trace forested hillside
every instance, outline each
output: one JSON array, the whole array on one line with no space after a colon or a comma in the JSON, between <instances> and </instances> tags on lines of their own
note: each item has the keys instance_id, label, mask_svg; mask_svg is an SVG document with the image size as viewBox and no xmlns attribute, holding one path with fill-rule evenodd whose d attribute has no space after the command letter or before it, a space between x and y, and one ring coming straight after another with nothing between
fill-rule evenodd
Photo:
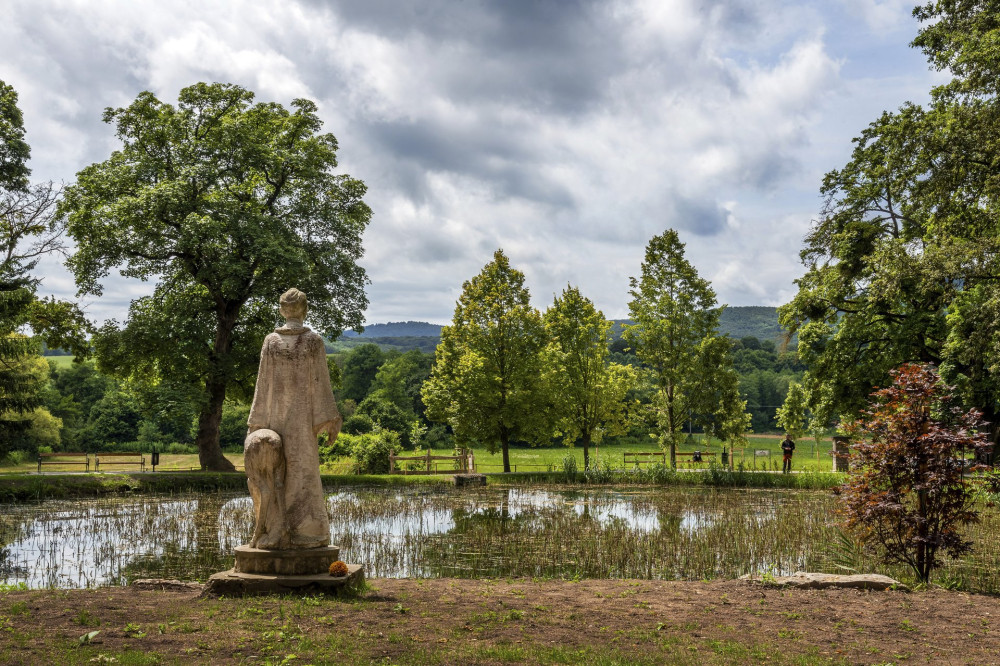
<instances>
[{"instance_id":1,"label":"forested hillside","mask_svg":"<svg viewBox=\"0 0 1000 666\"><path fill-rule=\"evenodd\" d=\"M440 336L441 325L424 322L408 321L366 325L364 333L358 334L352 331L345 332L341 339L344 349L352 348L361 341L374 343L386 349L433 351ZM780 342L784 335L778 321L777 308L766 306L730 306L725 309L720 317L718 331L735 339L751 336L759 339ZM614 330L616 337L620 335L621 325L629 320L614 320L615 324Z\"/></svg>"},{"instance_id":2,"label":"forested hillside","mask_svg":"<svg viewBox=\"0 0 1000 666\"><path fill-rule=\"evenodd\" d=\"M362 334L351 331L345 331L343 338L363 337L368 338L397 337L439 337L442 326L425 322L408 321L406 322L392 322L381 324L374 324L366 325Z\"/></svg>"},{"instance_id":3,"label":"forested hillside","mask_svg":"<svg viewBox=\"0 0 1000 666\"><path fill-rule=\"evenodd\" d=\"M784 334L778 322L777 308L766 306L732 306L726 308L721 315L719 323L719 332L730 336L736 340L750 335L759 339L777 341L782 338Z\"/></svg>"}]
</instances>

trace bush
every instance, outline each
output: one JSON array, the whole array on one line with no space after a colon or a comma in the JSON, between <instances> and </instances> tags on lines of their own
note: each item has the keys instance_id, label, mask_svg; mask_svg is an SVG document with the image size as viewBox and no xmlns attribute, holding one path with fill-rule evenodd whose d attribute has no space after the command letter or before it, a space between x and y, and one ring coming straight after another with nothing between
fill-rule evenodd
<instances>
[{"instance_id":1,"label":"bush","mask_svg":"<svg viewBox=\"0 0 1000 666\"><path fill-rule=\"evenodd\" d=\"M319 453L321 464L328 464L333 462L339 458L351 455L355 439L357 435L341 432L334 442L330 443L325 432L320 435L319 442Z\"/></svg>"},{"instance_id":2,"label":"bush","mask_svg":"<svg viewBox=\"0 0 1000 666\"><path fill-rule=\"evenodd\" d=\"M29 459L30 455L29 451L19 450L14 450L6 453L6 454L3 458L4 465L14 467L21 465Z\"/></svg>"},{"instance_id":3,"label":"bush","mask_svg":"<svg viewBox=\"0 0 1000 666\"><path fill-rule=\"evenodd\" d=\"M944 555L957 559L971 548L972 542L966 539L962 528L979 520L972 488L963 480L966 454L972 453L978 458L992 448L982 416L977 410L963 411L951 386L944 384L933 365L906 364L891 372L893 385L874 392L868 408L847 430L854 440L850 456L851 473L840 492L846 528L859 541L876 552L883 562L907 564L921 583L928 584L932 571L944 562Z\"/></svg>"},{"instance_id":4,"label":"bush","mask_svg":"<svg viewBox=\"0 0 1000 666\"><path fill-rule=\"evenodd\" d=\"M342 426L342 432L351 435L360 435L370 433L374 430L374 424L372 420L368 415L362 414L354 414L346 419Z\"/></svg>"},{"instance_id":5,"label":"bush","mask_svg":"<svg viewBox=\"0 0 1000 666\"><path fill-rule=\"evenodd\" d=\"M445 425L441 424L434 424L429 427L424 434L419 443L423 447L435 449L443 449L452 448L452 436Z\"/></svg>"},{"instance_id":6,"label":"bush","mask_svg":"<svg viewBox=\"0 0 1000 666\"><path fill-rule=\"evenodd\" d=\"M399 434L393 431L377 430L376 432L359 435L353 438L351 454L354 459L352 472L356 474L385 474L389 472L389 456L397 452L400 448Z\"/></svg>"}]
</instances>

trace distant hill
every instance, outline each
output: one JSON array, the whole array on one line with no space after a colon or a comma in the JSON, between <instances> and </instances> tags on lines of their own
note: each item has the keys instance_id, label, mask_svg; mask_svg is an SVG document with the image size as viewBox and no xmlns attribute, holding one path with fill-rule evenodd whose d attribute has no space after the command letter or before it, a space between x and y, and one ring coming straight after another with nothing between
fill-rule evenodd
<instances>
[{"instance_id":1,"label":"distant hill","mask_svg":"<svg viewBox=\"0 0 1000 666\"><path fill-rule=\"evenodd\" d=\"M777 308L766 306L728 306L721 315L718 330L722 334L726 334L735 339L750 336L763 340L771 340L777 343L783 340L784 333L778 322ZM622 324L632 323L631 319L615 320L614 333L616 337L620 335Z\"/></svg>"},{"instance_id":2,"label":"distant hill","mask_svg":"<svg viewBox=\"0 0 1000 666\"><path fill-rule=\"evenodd\" d=\"M358 334L352 331L345 331L342 337L347 338L355 337L364 338L407 337L439 337L442 326L425 322L408 321L406 322L392 322L381 324L372 324L365 326L363 334Z\"/></svg>"},{"instance_id":3,"label":"distant hill","mask_svg":"<svg viewBox=\"0 0 1000 666\"><path fill-rule=\"evenodd\" d=\"M345 347L353 347L366 342L377 344L386 349L420 349L426 352L432 352L438 343L442 326L425 322L408 321L367 325L361 335L350 331L345 332L340 339ZM763 340L781 341L784 334L778 323L776 307L760 306L730 306L724 310L720 319L719 332L730 336L735 339L750 336ZM622 323L630 323L630 320L614 320L614 336L620 335Z\"/></svg>"},{"instance_id":4,"label":"distant hill","mask_svg":"<svg viewBox=\"0 0 1000 666\"><path fill-rule=\"evenodd\" d=\"M752 336L762 340L772 340L778 343L784 336L784 332L778 322L777 308L765 306L730 306L725 309L720 318L719 331L733 338L737 339L747 336Z\"/></svg>"}]
</instances>

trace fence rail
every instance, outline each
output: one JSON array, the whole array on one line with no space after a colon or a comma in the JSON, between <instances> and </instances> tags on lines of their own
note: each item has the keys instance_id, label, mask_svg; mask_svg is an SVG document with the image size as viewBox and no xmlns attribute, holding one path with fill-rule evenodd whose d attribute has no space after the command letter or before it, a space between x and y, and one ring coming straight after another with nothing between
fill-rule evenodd
<instances>
[{"instance_id":1,"label":"fence rail","mask_svg":"<svg viewBox=\"0 0 1000 666\"><path fill-rule=\"evenodd\" d=\"M512 472L517 472L519 467L524 471L544 471L551 472L557 470L557 465L553 463L545 464L540 464L512 463L510 466ZM495 468L503 472L503 465L494 463L492 464L479 464L478 466L481 470L485 470L487 468Z\"/></svg>"},{"instance_id":2,"label":"fence rail","mask_svg":"<svg viewBox=\"0 0 1000 666\"><path fill-rule=\"evenodd\" d=\"M425 455L415 456L397 456L393 454L389 454L389 470L391 474L415 475L436 474L450 474L476 472L475 456L471 450L462 448L458 456L446 456L432 455L430 448ZM396 469L396 462L411 463L423 463L425 469ZM438 463L432 461L449 461L452 465L446 469L438 469Z\"/></svg>"}]
</instances>

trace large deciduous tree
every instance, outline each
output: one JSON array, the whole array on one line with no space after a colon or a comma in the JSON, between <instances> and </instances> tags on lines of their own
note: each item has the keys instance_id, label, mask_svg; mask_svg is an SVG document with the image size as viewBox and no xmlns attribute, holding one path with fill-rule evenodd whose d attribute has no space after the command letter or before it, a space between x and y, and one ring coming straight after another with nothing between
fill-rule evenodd
<instances>
[{"instance_id":1,"label":"large deciduous tree","mask_svg":"<svg viewBox=\"0 0 1000 666\"><path fill-rule=\"evenodd\" d=\"M974 490L962 478L965 453L983 451L991 445L982 430L985 424L977 410L966 411L954 404L951 387L944 385L933 367L908 363L892 373L893 385L873 393L870 405L847 430L855 437L850 456L851 476L840 490L847 527L858 535L863 543L875 549L886 562L909 564L920 581L926 583L944 552L956 557L969 550L971 542L962 536L961 527L978 520L974 505Z\"/></svg>"},{"instance_id":2,"label":"large deciduous tree","mask_svg":"<svg viewBox=\"0 0 1000 666\"><path fill-rule=\"evenodd\" d=\"M708 282L700 277L684 256L684 246L675 230L670 229L651 239L646 248L640 278L630 278L630 315L634 323L624 327L624 336L641 360L651 368L657 389L652 405L659 426L661 447L669 450L672 467L676 464L676 449L684 422L697 413L703 421L717 424L724 436L740 437L747 426L743 400L739 400L738 379L732 369L728 341L714 341L721 309L717 307L715 294ZM719 382L707 381L706 372L719 374Z\"/></svg>"},{"instance_id":3,"label":"large deciduous tree","mask_svg":"<svg viewBox=\"0 0 1000 666\"><path fill-rule=\"evenodd\" d=\"M227 389L245 396L252 386L261 340L277 320L277 297L293 285L309 295L309 321L323 332L334 335L346 327L361 327L366 276L357 261L362 255L361 237L372 212L362 200L366 188L361 181L335 173L337 142L332 134L322 133L314 102L296 98L289 109L275 103L253 103L254 93L235 85L200 83L181 90L176 107L145 91L128 107L105 110L104 121L114 126L123 146L106 160L81 170L59 208L78 247L68 262L81 294L102 294L102 280L116 267L124 277L157 281L153 295L133 300L124 327L112 320L99 331L95 343L101 368L122 376L153 379L187 389L200 406L196 440L202 466L211 469L233 469L219 448L219 426Z\"/></svg>"},{"instance_id":4,"label":"large deciduous tree","mask_svg":"<svg viewBox=\"0 0 1000 666\"><path fill-rule=\"evenodd\" d=\"M590 468L589 447L592 442L599 443L604 435L623 434L628 427L629 407L626 397L637 381L637 373L633 367L608 363L612 324L575 286L566 288L543 315L549 342L544 354L548 386L555 413L558 417L557 428L567 444L572 445L579 440L583 446L585 470Z\"/></svg>"},{"instance_id":5,"label":"large deciduous tree","mask_svg":"<svg viewBox=\"0 0 1000 666\"><path fill-rule=\"evenodd\" d=\"M480 274L465 282L454 313L452 324L443 328L431 374L421 391L429 419L449 423L459 442L479 442L492 453L502 449L504 472L510 472L509 445L513 440L538 441L546 438L547 411L541 390L540 354L545 344L545 334L541 316L529 302L529 291L524 285L524 274L512 267L502 250L496 250L493 261L484 267Z\"/></svg>"},{"instance_id":6,"label":"large deciduous tree","mask_svg":"<svg viewBox=\"0 0 1000 666\"><path fill-rule=\"evenodd\" d=\"M370 392L380 367L385 363L386 357L380 347L373 343L366 343L353 349L345 356L341 376L341 397L360 403Z\"/></svg>"},{"instance_id":7,"label":"large deciduous tree","mask_svg":"<svg viewBox=\"0 0 1000 666\"><path fill-rule=\"evenodd\" d=\"M747 445L747 433L752 432L752 416L747 410L747 401L741 398L739 387L740 377L734 366L732 355L733 341L727 336L713 335L703 338L698 347L691 389L688 394L687 404L690 418L693 424L701 427L706 436L715 437L729 443L734 447Z\"/></svg>"},{"instance_id":8,"label":"large deciduous tree","mask_svg":"<svg viewBox=\"0 0 1000 666\"><path fill-rule=\"evenodd\" d=\"M1000 442L1000 241L1000 99L1000 63L992 46L1000 39L999 3L950 0L927 3L914 12L925 24L914 42L938 69L949 69L955 78L933 90L927 107L908 104L870 124L856 140L850 163L825 176L821 190L826 200L820 217L808 235L802 257L807 270L795 299L780 310L782 325L799 335L799 352L810 367L805 379L812 411L821 423L858 412L873 387L887 385L890 371L906 362L934 363L968 406L976 406L991 425L994 444Z\"/></svg>"},{"instance_id":9,"label":"large deciduous tree","mask_svg":"<svg viewBox=\"0 0 1000 666\"><path fill-rule=\"evenodd\" d=\"M39 280L31 275L41 257L51 252L63 250L62 229L52 214L61 189L51 184L30 185L28 162L31 147L24 141L23 117L17 105L17 95L13 88L0 80L0 441L0 450L40 443L53 444L52 438L25 437L25 433L43 422L50 425L56 421L42 406L42 390L46 382L47 366L40 357L38 341L24 332L28 324L51 346L66 346L81 354L85 352L84 334L88 328L78 308L73 305L51 299L39 300L35 295Z\"/></svg>"}]
</instances>

